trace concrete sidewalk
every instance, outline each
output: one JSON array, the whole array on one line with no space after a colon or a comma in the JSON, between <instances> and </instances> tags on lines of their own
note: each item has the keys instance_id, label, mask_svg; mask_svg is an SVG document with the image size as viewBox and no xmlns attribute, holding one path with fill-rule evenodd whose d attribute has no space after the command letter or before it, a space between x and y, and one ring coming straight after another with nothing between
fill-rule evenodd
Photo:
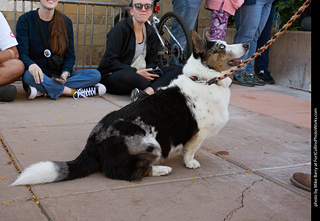
<instances>
[{"instance_id":1,"label":"concrete sidewalk","mask_svg":"<svg viewBox=\"0 0 320 221\"><path fill-rule=\"evenodd\" d=\"M10 158L10 153L20 170L33 163L46 160L65 161L74 159L84 147L88 136L95 124L108 113L129 103L129 97L106 94L102 97L75 100L65 97L60 98L56 101L46 98L38 98L34 100L26 100L22 86L18 85L18 99L11 103L0 104L0 134L1 138L0 159L0 220L174 220L203 220L218 221L229 220L236 221L250 220L254 221L275 220L303 221L311 219L311 194L292 185L290 179L294 172L311 172L311 105L309 93L273 86L269 86L249 88L233 85L230 107L230 119L226 126L217 136L205 141L195 158L201 163L201 168L193 170L185 168L182 159L178 156L167 160L163 164L173 167L172 174L162 177L147 177L139 182L131 182L107 179L101 174L97 173L84 178L66 182L18 187L8 187L16 179L18 172Z\"/></svg>"}]
</instances>

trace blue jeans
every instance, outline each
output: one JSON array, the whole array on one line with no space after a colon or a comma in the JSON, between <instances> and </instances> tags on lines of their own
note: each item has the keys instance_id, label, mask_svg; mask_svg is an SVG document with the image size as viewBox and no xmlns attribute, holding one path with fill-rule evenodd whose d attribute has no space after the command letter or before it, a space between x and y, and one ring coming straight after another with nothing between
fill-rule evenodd
<instances>
[{"instance_id":1,"label":"blue jeans","mask_svg":"<svg viewBox=\"0 0 320 221\"><path fill-rule=\"evenodd\" d=\"M197 18L202 0L172 0L173 7L173 11L179 13L184 19L190 30L194 29ZM174 19L173 24L171 31L172 33L180 44L181 44L182 48L185 48L186 44L186 40L184 36L184 34L182 30L175 20ZM171 38L170 43L173 44L173 40ZM176 61L172 63L178 64L178 62Z\"/></svg>"},{"instance_id":2,"label":"blue jeans","mask_svg":"<svg viewBox=\"0 0 320 221\"><path fill-rule=\"evenodd\" d=\"M179 13L185 20L190 30L194 29L197 18L202 0L172 0L173 7L173 11Z\"/></svg>"},{"instance_id":3,"label":"blue jeans","mask_svg":"<svg viewBox=\"0 0 320 221\"><path fill-rule=\"evenodd\" d=\"M87 70L82 70L73 72L67 79L66 83L64 85L57 82L53 80L49 77L44 74L44 77L43 82L39 83L41 84L36 84L34 79L33 77L28 70L24 72L23 79L24 83L30 86L34 87L39 91L48 94L52 99L56 100L62 93L65 87L65 86L70 88L75 89L92 86L100 82L101 76L100 72L94 69L89 69Z\"/></svg>"},{"instance_id":4,"label":"blue jeans","mask_svg":"<svg viewBox=\"0 0 320 221\"><path fill-rule=\"evenodd\" d=\"M264 45L269 39L270 41L270 36L272 28L273 20L276 10L276 4L275 4L273 5L272 5L269 17L265 26L257 42L257 49L258 49ZM260 72L262 70L266 73L268 72L269 58L269 51L270 47L269 47L260 55L262 56L258 56L255 61Z\"/></svg>"},{"instance_id":5,"label":"blue jeans","mask_svg":"<svg viewBox=\"0 0 320 221\"><path fill-rule=\"evenodd\" d=\"M243 5L236 11L235 16L236 28L237 32L234 38L234 44L241 43L245 43L249 44L249 52L242 58L246 60L256 52L257 42L261 34L261 33L265 26L270 13L271 8L273 0L257 0L255 4L247 5ZM251 75L254 71L254 62L252 61L245 67L241 70L235 73L235 75L239 75L243 72L246 72Z\"/></svg>"}]
</instances>

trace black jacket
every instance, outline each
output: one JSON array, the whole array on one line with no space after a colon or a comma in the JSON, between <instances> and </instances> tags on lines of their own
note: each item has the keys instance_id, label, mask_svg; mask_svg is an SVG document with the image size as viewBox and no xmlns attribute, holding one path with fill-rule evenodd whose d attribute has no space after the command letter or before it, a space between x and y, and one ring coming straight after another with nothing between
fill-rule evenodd
<instances>
[{"instance_id":1,"label":"black jacket","mask_svg":"<svg viewBox=\"0 0 320 221\"><path fill-rule=\"evenodd\" d=\"M98 67L98 71L99 70L103 78L110 73L125 69L136 69L130 66L133 59L135 53L136 41L133 25L132 17L129 18L116 24L114 28L111 29L107 36L108 37L106 50L104 55ZM159 46L159 40L152 26L150 26L146 21L147 45L147 52L145 60L146 60L147 68L155 68L158 64L158 59L157 54Z\"/></svg>"}]
</instances>

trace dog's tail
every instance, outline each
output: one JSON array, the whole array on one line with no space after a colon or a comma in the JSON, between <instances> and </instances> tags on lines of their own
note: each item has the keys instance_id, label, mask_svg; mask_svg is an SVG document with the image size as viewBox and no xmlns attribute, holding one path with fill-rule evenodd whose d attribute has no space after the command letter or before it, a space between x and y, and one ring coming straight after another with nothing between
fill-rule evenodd
<instances>
[{"instance_id":1,"label":"dog's tail","mask_svg":"<svg viewBox=\"0 0 320 221\"><path fill-rule=\"evenodd\" d=\"M49 161L41 162L33 164L28 167L20 174L15 182L10 185L12 186L37 184L54 182L74 179L84 177L99 170L99 165L95 158L90 154L88 149L86 147L79 156L75 160L66 162L53 162Z\"/></svg>"}]
</instances>

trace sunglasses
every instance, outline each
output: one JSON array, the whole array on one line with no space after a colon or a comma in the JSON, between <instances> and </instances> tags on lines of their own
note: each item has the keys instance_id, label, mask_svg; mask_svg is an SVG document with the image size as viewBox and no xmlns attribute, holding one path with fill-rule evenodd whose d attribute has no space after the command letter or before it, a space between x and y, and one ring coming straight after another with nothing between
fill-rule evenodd
<instances>
[{"instance_id":1,"label":"sunglasses","mask_svg":"<svg viewBox=\"0 0 320 221\"><path fill-rule=\"evenodd\" d=\"M135 9L139 11L141 11L143 7L144 7L146 11L150 11L152 7L152 4L146 4L136 3L138 4L134 4Z\"/></svg>"}]
</instances>

